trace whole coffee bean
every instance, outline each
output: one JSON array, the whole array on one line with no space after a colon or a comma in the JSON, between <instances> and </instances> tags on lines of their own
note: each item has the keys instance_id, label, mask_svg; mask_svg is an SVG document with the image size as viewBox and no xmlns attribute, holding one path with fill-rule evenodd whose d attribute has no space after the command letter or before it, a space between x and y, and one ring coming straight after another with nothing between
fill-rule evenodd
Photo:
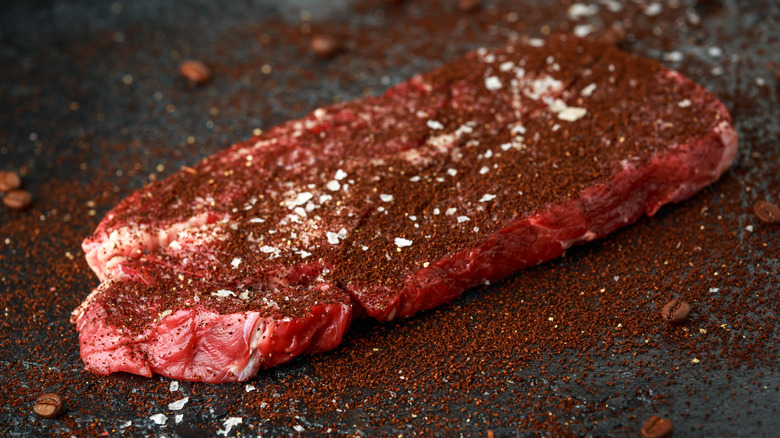
<instances>
[{"instance_id":1,"label":"whole coffee bean","mask_svg":"<svg viewBox=\"0 0 780 438\"><path fill-rule=\"evenodd\" d=\"M683 323L687 318L691 309L690 305L685 300L671 299L662 309L661 313L663 320L670 324L674 325Z\"/></svg>"},{"instance_id":2,"label":"whole coffee bean","mask_svg":"<svg viewBox=\"0 0 780 438\"><path fill-rule=\"evenodd\" d=\"M656 415L650 417L643 425L640 431L640 435L644 438L662 438L671 436L673 432L673 423L669 420L662 418Z\"/></svg>"},{"instance_id":3,"label":"whole coffee bean","mask_svg":"<svg viewBox=\"0 0 780 438\"><path fill-rule=\"evenodd\" d=\"M193 83L199 85L203 85L211 79L211 71L204 63L194 60L187 60L180 65L180 74Z\"/></svg>"},{"instance_id":4,"label":"whole coffee bean","mask_svg":"<svg viewBox=\"0 0 780 438\"><path fill-rule=\"evenodd\" d=\"M753 206L753 210L756 215L762 222L770 224L776 223L780 223L780 207L765 201L761 200L756 202Z\"/></svg>"},{"instance_id":5,"label":"whole coffee bean","mask_svg":"<svg viewBox=\"0 0 780 438\"><path fill-rule=\"evenodd\" d=\"M335 37L327 35L318 35L313 37L310 43L310 50L315 54L323 58L329 58L336 54L341 49L341 45Z\"/></svg>"},{"instance_id":6,"label":"whole coffee bean","mask_svg":"<svg viewBox=\"0 0 780 438\"><path fill-rule=\"evenodd\" d=\"M29 207L32 203L32 196L29 192L22 190L13 190L4 194L3 199L3 203L8 207L15 210L23 210Z\"/></svg>"},{"instance_id":7,"label":"whole coffee bean","mask_svg":"<svg viewBox=\"0 0 780 438\"><path fill-rule=\"evenodd\" d=\"M0 171L0 192L7 192L13 190L20 189L22 182L21 177L16 172L10 171Z\"/></svg>"},{"instance_id":8,"label":"whole coffee bean","mask_svg":"<svg viewBox=\"0 0 780 438\"><path fill-rule=\"evenodd\" d=\"M61 414L64 407L64 403L60 395L53 393L48 393L39 396L33 408L33 412L42 417L47 418L54 418Z\"/></svg>"},{"instance_id":9,"label":"whole coffee bean","mask_svg":"<svg viewBox=\"0 0 780 438\"><path fill-rule=\"evenodd\" d=\"M480 8L481 4L481 0L460 0L458 3L458 10L465 12L471 12L475 11Z\"/></svg>"}]
</instances>

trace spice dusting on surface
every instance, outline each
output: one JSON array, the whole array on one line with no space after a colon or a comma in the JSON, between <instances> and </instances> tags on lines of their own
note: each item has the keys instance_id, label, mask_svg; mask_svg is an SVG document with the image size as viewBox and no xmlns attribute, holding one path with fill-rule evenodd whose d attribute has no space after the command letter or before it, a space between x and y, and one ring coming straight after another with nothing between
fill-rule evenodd
<instances>
[{"instance_id":1,"label":"spice dusting on surface","mask_svg":"<svg viewBox=\"0 0 780 438\"><path fill-rule=\"evenodd\" d=\"M23 212L0 207L0 347L5 399L0 404L0 435L97 436L114 435L173 436L326 434L379 436L474 435L636 436L652 415L671 420L676 435L773 435L778 428L778 270L780 227L762 222L752 208L760 199L778 206L780 152L777 141L777 61L770 56L780 50L771 19L772 1L742 2L737 9L724 2L527 2L487 1L467 14L454 2L327 2L333 9L308 12L264 2L209 7L195 3L162 9L142 1L81 8L77 2L60 2L56 13L35 13L16 5L3 15L4 43L0 76L7 92L0 94L0 171L17 171L36 200ZM721 180L687 202L666 209L598 242L568 249L564 257L467 293L451 303L409 319L390 322L355 321L337 351L298 359L260 374L245 384L212 385L117 374L102 378L83 371L78 355L78 339L67 315L98 282L80 255L80 244L110 209L148 181L159 181L247 137L330 104L381 94L385 89L479 47L499 47L514 39L540 45L550 33L571 32L578 24L591 26L590 39L616 24L625 34L613 44L682 72L717 95L733 114L741 141L736 163ZM175 74L182 59L207 59L216 79L203 87L192 87ZM308 54L311 35L338 34L347 50L327 62ZM39 418L32 410L40 394L59 393L68 407L57 419ZM659 315L664 305L676 297L696 306L684 324L670 327ZM393 258L402 257L419 243L412 235L394 234L387 252ZM397 190L373 193L378 210L399 208ZM470 212L434 207L428 216L456 221ZM493 154L527 150L526 142L506 142L491 148ZM575 122L556 119L557 132L587 120L590 112ZM336 167L326 177L342 186L356 175L339 177ZM504 202L497 191L478 190L474 202L489 193L498 196L483 206ZM584 103L566 102L568 106L589 109L584 91L591 82L580 83ZM395 237L414 241L397 253ZM430 184L423 175L407 174L408 181ZM178 411L167 407L186 397L190 400ZM259 216L247 216L249 224L265 226ZM475 127L463 125L451 128L463 135ZM393 194L395 201L381 202L380 193ZM496 171L485 161L476 170ZM496 63L497 75L512 67ZM534 179L536 174L521 174L516 180ZM439 177L453 178L442 168Z\"/></svg>"}]
</instances>

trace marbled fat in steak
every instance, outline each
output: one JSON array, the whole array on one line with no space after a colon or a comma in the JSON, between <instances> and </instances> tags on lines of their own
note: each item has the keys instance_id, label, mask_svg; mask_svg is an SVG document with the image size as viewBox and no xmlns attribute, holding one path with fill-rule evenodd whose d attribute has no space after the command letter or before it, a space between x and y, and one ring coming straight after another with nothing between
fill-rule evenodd
<instances>
[{"instance_id":1,"label":"marbled fat in steak","mask_svg":"<svg viewBox=\"0 0 780 438\"><path fill-rule=\"evenodd\" d=\"M563 36L490 50L480 49L438 69L398 85L379 96L329 106L251 138L170 177L140 189L113 209L83 245L88 262L102 282L72 314L79 332L81 356L90 371L100 374L122 371L149 376L154 373L184 380L215 382L247 380L261 369L284 363L301 354L335 349L353 319L369 316L385 321L408 316L451 300L472 286L497 281L513 272L558 257L570 246L596 239L645 215L653 216L663 204L684 200L719 177L735 157L737 140L728 111L711 93L654 61L633 57L609 46Z\"/></svg>"}]
</instances>

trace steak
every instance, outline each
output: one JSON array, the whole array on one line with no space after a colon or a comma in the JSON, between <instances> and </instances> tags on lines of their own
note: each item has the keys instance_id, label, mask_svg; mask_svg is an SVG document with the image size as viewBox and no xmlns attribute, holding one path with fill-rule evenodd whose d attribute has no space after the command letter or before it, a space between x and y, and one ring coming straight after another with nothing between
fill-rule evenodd
<instances>
[{"instance_id":1,"label":"steak","mask_svg":"<svg viewBox=\"0 0 780 438\"><path fill-rule=\"evenodd\" d=\"M353 319L369 317L384 321L406 317L457 298L463 291L558 257L572 245L591 241L658 211L663 205L688 198L726 172L735 155L738 141L729 114L717 98L688 79L654 61L631 56L610 46L563 35L489 50L479 49L439 68L388 89L384 95L333 105L268 130L162 180L140 189L117 205L83 244L87 261L102 282L73 313L86 369L102 375L120 371L206 382L245 381L262 369L282 364L297 356L336 348Z\"/></svg>"}]
</instances>

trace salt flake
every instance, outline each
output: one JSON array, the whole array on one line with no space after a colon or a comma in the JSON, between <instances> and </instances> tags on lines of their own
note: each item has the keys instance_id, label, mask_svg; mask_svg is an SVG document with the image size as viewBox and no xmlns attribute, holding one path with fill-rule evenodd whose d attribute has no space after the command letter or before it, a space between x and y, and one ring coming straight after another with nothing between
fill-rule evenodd
<instances>
[{"instance_id":1,"label":"salt flake","mask_svg":"<svg viewBox=\"0 0 780 438\"><path fill-rule=\"evenodd\" d=\"M224 298L227 298L231 296L236 296L236 295L233 291L222 289L219 290L210 294L213 296Z\"/></svg>"},{"instance_id":2,"label":"salt flake","mask_svg":"<svg viewBox=\"0 0 780 438\"><path fill-rule=\"evenodd\" d=\"M184 406L189 400L189 397L185 397L179 400L168 404L168 409L175 411L177 410L181 410Z\"/></svg>"},{"instance_id":3,"label":"salt flake","mask_svg":"<svg viewBox=\"0 0 780 438\"><path fill-rule=\"evenodd\" d=\"M287 202L288 208L293 208L298 206L303 205L313 198L313 195L309 192L302 192L297 194L296 198L294 200Z\"/></svg>"},{"instance_id":4,"label":"salt flake","mask_svg":"<svg viewBox=\"0 0 780 438\"><path fill-rule=\"evenodd\" d=\"M407 247L412 245L413 241L411 240L406 239L398 237L394 239L395 245L399 247Z\"/></svg>"},{"instance_id":5,"label":"salt flake","mask_svg":"<svg viewBox=\"0 0 780 438\"><path fill-rule=\"evenodd\" d=\"M568 17L573 20L576 20L582 17L587 17L595 15L598 11L598 5L588 5L581 3L573 3L569 8L567 12Z\"/></svg>"},{"instance_id":6,"label":"salt flake","mask_svg":"<svg viewBox=\"0 0 780 438\"><path fill-rule=\"evenodd\" d=\"M235 270L240 264L241 264L242 260L241 258L235 257L231 262L231 264Z\"/></svg>"},{"instance_id":7,"label":"salt flake","mask_svg":"<svg viewBox=\"0 0 780 438\"><path fill-rule=\"evenodd\" d=\"M479 171L480 175L483 175L489 172L489 168L487 166L483 166Z\"/></svg>"},{"instance_id":8,"label":"salt flake","mask_svg":"<svg viewBox=\"0 0 780 438\"><path fill-rule=\"evenodd\" d=\"M170 392L174 392L179 390L179 382L177 381L172 381L169 388Z\"/></svg>"},{"instance_id":9,"label":"salt flake","mask_svg":"<svg viewBox=\"0 0 780 438\"><path fill-rule=\"evenodd\" d=\"M586 97L590 97L595 90L597 86L595 83L591 83L591 84L582 89L581 94L582 96Z\"/></svg>"},{"instance_id":10,"label":"salt flake","mask_svg":"<svg viewBox=\"0 0 780 438\"><path fill-rule=\"evenodd\" d=\"M574 35L578 37L583 38L591 34L595 29L596 28L592 25L588 24L582 24L575 26L575 27L573 31Z\"/></svg>"},{"instance_id":11,"label":"salt flake","mask_svg":"<svg viewBox=\"0 0 780 438\"><path fill-rule=\"evenodd\" d=\"M677 103L677 105L678 107L683 108L690 107L692 103L691 102L689 99L684 99Z\"/></svg>"},{"instance_id":12,"label":"salt flake","mask_svg":"<svg viewBox=\"0 0 780 438\"><path fill-rule=\"evenodd\" d=\"M326 184L326 188L331 191L338 191L341 187L341 186L339 182L335 180L331 180Z\"/></svg>"},{"instance_id":13,"label":"salt flake","mask_svg":"<svg viewBox=\"0 0 780 438\"><path fill-rule=\"evenodd\" d=\"M470 220L469 217L465 216L458 216L457 219L457 223L461 223L466 222Z\"/></svg>"},{"instance_id":14,"label":"salt flake","mask_svg":"<svg viewBox=\"0 0 780 438\"><path fill-rule=\"evenodd\" d=\"M238 425L243 423L243 419L240 417L230 417L223 421L223 425L224 429L219 429L216 433L222 435L227 436L234 426Z\"/></svg>"},{"instance_id":15,"label":"salt flake","mask_svg":"<svg viewBox=\"0 0 780 438\"><path fill-rule=\"evenodd\" d=\"M393 195L389 194L380 194L380 199L384 202L390 202L394 199Z\"/></svg>"},{"instance_id":16,"label":"salt flake","mask_svg":"<svg viewBox=\"0 0 780 438\"><path fill-rule=\"evenodd\" d=\"M496 195L490 194L486 194L481 197L479 201L480 202L487 202L492 200L496 198Z\"/></svg>"},{"instance_id":17,"label":"salt flake","mask_svg":"<svg viewBox=\"0 0 780 438\"><path fill-rule=\"evenodd\" d=\"M155 424L160 425L165 425L167 421L167 417L163 414L159 413L157 414L152 415L149 417Z\"/></svg>"},{"instance_id":18,"label":"salt flake","mask_svg":"<svg viewBox=\"0 0 780 438\"><path fill-rule=\"evenodd\" d=\"M573 122L579 120L587 114L587 110L583 108L575 107L567 107L567 108L558 113L558 118L565 121Z\"/></svg>"},{"instance_id":19,"label":"salt flake","mask_svg":"<svg viewBox=\"0 0 780 438\"><path fill-rule=\"evenodd\" d=\"M491 76L485 79L485 86L489 91L493 91L498 90L502 88L502 84L500 80L497 76Z\"/></svg>"},{"instance_id":20,"label":"salt flake","mask_svg":"<svg viewBox=\"0 0 780 438\"><path fill-rule=\"evenodd\" d=\"M428 120L426 124L427 124L428 128L435 130L440 130L444 129L444 125L437 121L433 120Z\"/></svg>"},{"instance_id":21,"label":"salt flake","mask_svg":"<svg viewBox=\"0 0 780 438\"><path fill-rule=\"evenodd\" d=\"M340 181L347 177L348 174L341 169L338 169L334 177L335 180Z\"/></svg>"},{"instance_id":22,"label":"salt flake","mask_svg":"<svg viewBox=\"0 0 780 438\"><path fill-rule=\"evenodd\" d=\"M331 232L327 232L326 235L327 239L330 244L334 245L339 243L339 237L337 233Z\"/></svg>"}]
</instances>

